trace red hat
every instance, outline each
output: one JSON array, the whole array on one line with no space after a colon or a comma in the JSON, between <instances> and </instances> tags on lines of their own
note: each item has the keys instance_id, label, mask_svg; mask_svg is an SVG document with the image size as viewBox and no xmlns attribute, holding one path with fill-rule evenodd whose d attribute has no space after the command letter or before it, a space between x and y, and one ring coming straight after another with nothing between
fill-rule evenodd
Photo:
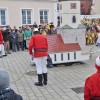
<instances>
[{"instance_id":1,"label":"red hat","mask_svg":"<svg viewBox=\"0 0 100 100\"><path fill-rule=\"evenodd\" d=\"M100 71L100 57L99 55L96 59L95 63L95 67L98 68L96 69Z\"/></svg>"}]
</instances>

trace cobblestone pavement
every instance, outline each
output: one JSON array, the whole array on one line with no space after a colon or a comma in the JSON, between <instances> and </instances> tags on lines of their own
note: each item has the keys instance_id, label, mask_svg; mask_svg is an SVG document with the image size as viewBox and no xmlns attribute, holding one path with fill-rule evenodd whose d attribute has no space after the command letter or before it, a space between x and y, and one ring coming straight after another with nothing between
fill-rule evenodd
<instances>
[{"instance_id":1,"label":"cobblestone pavement","mask_svg":"<svg viewBox=\"0 0 100 100\"><path fill-rule=\"evenodd\" d=\"M91 59L82 63L75 63L69 66L65 66L64 64L58 66L50 69L48 69L48 84L47 86L39 87L35 86L34 83L35 82L37 81L37 78L35 66L31 66L30 63L30 58L28 54L28 52L24 51L23 52L19 51L20 52L13 53L9 55L6 57L0 58L0 68L5 68L9 72L11 79L11 88L13 89L19 94L23 96L24 100L83 100L83 93L77 93L72 90L72 88L81 87L85 86L84 85L84 82L86 78L87 77L96 71L96 70L94 67L95 58L99 55L100 55L100 52L93 54ZM86 46L85 51L87 51L89 52L92 47L93 46ZM26 73L25 74L19 81L15 82L13 82L22 76L24 72ZM96 50L100 49L99 47L94 46L93 51ZM27 71L26 72L25 71L27 68L28 67L29 67ZM30 71L31 73L31 74L29 73Z\"/></svg>"}]
</instances>

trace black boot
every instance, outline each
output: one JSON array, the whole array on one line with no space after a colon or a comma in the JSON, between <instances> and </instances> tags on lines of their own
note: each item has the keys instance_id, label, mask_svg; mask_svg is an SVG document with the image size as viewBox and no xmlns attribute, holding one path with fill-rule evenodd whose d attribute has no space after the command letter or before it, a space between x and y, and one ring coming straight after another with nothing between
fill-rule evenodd
<instances>
[{"instance_id":1,"label":"black boot","mask_svg":"<svg viewBox=\"0 0 100 100\"><path fill-rule=\"evenodd\" d=\"M43 73L44 83L43 81L44 85L47 85L47 73Z\"/></svg>"},{"instance_id":2,"label":"black boot","mask_svg":"<svg viewBox=\"0 0 100 100\"><path fill-rule=\"evenodd\" d=\"M43 77L42 74L38 74L38 82L35 82L35 85L38 86L43 86L42 79L43 81Z\"/></svg>"}]
</instances>

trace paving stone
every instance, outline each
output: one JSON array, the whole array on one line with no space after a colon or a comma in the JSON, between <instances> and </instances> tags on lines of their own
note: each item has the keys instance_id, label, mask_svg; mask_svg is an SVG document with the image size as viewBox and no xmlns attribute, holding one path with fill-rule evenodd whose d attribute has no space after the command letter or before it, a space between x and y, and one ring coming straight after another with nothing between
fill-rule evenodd
<instances>
[{"instance_id":1,"label":"paving stone","mask_svg":"<svg viewBox=\"0 0 100 100\"><path fill-rule=\"evenodd\" d=\"M66 66L63 64L58 66L51 69L48 69L48 84L47 86L39 87L35 86L34 83L35 82L37 81L37 75L26 75L26 73L32 71L36 71L36 67L30 65L30 57L28 53L29 52L23 51L18 51L20 52L12 53L6 57L0 58L0 68L5 68L9 72L11 83L11 88L15 90L15 92L23 96L23 100L84 100L84 93L78 94L71 90L71 88L82 87L84 86L85 79L97 70L95 69L94 65L95 59L99 54L100 56L100 52L98 52L92 55L92 58L89 60L83 62L85 63L75 63L70 66ZM89 52L92 46L86 46L84 50ZM93 51L96 50L100 49L100 48L99 48L95 46L93 49ZM19 79L18 80L18 81L15 80ZM27 68L27 72L26 70ZM15 81L17 82L14 82Z\"/></svg>"}]
</instances>

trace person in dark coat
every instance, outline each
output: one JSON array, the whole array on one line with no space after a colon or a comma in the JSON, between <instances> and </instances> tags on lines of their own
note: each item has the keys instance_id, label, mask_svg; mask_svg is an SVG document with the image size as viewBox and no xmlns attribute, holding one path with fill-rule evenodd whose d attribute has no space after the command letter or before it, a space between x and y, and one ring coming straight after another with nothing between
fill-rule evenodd
<instances>
[{"instance_id":1,"label":"person in dark coat","mask_svg":"<svg viewBox=\"0 0 100 100\"><path fill-rule=\"evenodd\" d=\"M34 22L33 27L34 28L38 28L38 24L37 26L36 22Z\"/></svg>"},{"instance_id":2,"label":"person in dark coat","mask_svg":"<svg viewBox=\"0 0 100 100\"><path fill-rule=\"evenodd\" d=\"M14 31L16 30L12 30L12 31L9 36L12 44L12 48L13 52L16 52L17 48L17 44L16 46L17 42L18 36L16 32Z\"/></svg>"},{"instance_id":3,"label":"person in dark coat","mask_svg":"<svg viewBox=\"0 0 100 100\"><path fill-rule=\"evenodd\" d=\"M24 32L23 32L21 27L19 27L19 31L17 32L18 38L18 49L19 51L21 47L22 52L24 50L23 45L24 36Z\"/></svg>"},{"instance_id":4,"label":"person in dark coat","mask_svg":"<svg viewBox=\"0 0 100 100\"><path fill-rule=\"evenodd\" d=\"M10 81L8 72L4 69L0 69L0 100L23 100L22 96L19 95L15 93L13 89L10 88Z\"/></svg>"},{"instance_id":5,"label":"person in dark coat","mask_svg":"<svg viewBox=\"0 0 100 100\"><path fill-rule=\"evenodd\" d=\"M10 31L7 27L7 29L3 31L3 36L5 49L6 54L11 54L10 49L10 41L9 34L10 36Z\"/></svg>"}]
</instances>

